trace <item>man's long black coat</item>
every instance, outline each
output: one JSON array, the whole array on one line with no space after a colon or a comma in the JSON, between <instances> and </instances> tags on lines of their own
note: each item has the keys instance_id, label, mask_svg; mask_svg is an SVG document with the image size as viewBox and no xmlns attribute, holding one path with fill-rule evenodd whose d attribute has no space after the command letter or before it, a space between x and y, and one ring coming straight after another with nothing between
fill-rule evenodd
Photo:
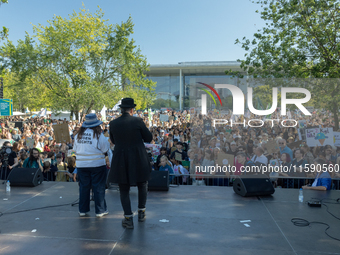
<instances>
[{"instance_id":1,"label":"man's long black coat","mask_svg":"<svg viewBox=\"0 0 340 255\"><path fill-rule=\"evenodd\" d=\"M111 141L115 144L111 166L111 170L109 174L108 181L112 183L126 184L135 185L139 182L143 182L149 179L151 168L150 162L143 142L151 142L153 138L152 135L141 118L132 116L125 112L121 117L111 121L109 128Z\"/></svg>"}]
</instances>

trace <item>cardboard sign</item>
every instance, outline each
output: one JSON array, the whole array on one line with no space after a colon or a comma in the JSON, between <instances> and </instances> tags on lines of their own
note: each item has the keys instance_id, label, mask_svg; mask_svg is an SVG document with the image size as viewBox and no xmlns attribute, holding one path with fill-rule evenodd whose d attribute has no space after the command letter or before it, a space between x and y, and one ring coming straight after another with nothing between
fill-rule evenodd
<instances>
[{"instance_id":1,"label":"cardboard sign","mask_svg":"<svg viewBox=\"0 0 340 255\"><path fill-rule=\"evenodd\" d=\"M173 121L174 120L174 116L169 116L168 119L169 121Z\"/></svg>"},{"instance_id":2,"label":"cardboard sign","mask_svg":"<svg viewBox=\"0 0 340 255\"><path fill-rule=\"evenodd\" d=\"M290 143L287 143L287 146L291 149L293 150L294 148L298 148L303 141L301 140L299 141L294 142Z\"/></svg>"},{"instance_id":3,"label":"cardboard sign","mask_svg":"<svg viewBox=\"0 0 340 255\"><path fill-rule=\"evenodd\" d=\"M175 152L175 159L178 161L182 161L182 154L177 152Z\"/></svg>"},{"instance_id":4,"label":"cardboard sign","mask_svg":"<svg viewBox=\"0 0 340 255\"><path fill-rule=\"evenodd\" d=\"M280 151L279 147L276 141L268 141L265 145L266 149L267 147L267 152L271 154L275 152L276 152Z\"/></svg>"},{"instance_id":5,"label":"cardboard sign","mask_svg":"<svg viewBox=\"0 0 340 255\"><path fill-rule=\"evenodd\" d=\"M159 118L161 122L165 122L169 121L169 115L165 114L160 114L160 117Z\"/></svg>"},{"instance_id":6,"label":"cardboard sign","mask_svg":"<svg viewBox=\"0 0 340 255\"><path fill-rule=\"evenodd\" d=\"M68 125L67 123L61 123L63 124L59 124L53 125L55 139L56 143L66 143L70 142L71 138L70 137Z\"/></svg>"},{"instance_id":7,"label":"cardboard sign","mask_svg":"<svg viewBox=\"0 0 340 255\"><path fill-rule=\"evenodd\" d=\"M334 145L334 141L333 128L307 128L306 131L306 142L309 147L322 146L329 145L333 146Z\"/></svg>"},{"instance_id":8,"label":"cardboard sign","mask_svg":"<svg viewBox=\"0 0 340 255\"><path fill-rule=\"evenodd\" d=\"M34 139L30 138L26 138L25 141L26 139L26 146L30 149L34 148Z\"/></svg>"},{"instance_id":9,"label":"cardboard sign","mask_svg":"<svg viewBox=\"0 0 340 255\"><path fill-rule=\"evenodd\" d=\"M8 126L10 129L14 129L15 127L15 123L14 122L10 122L9 121Z\"/></svg>"},{"instance_id":10,"label":"cardboard sign","mask_svg":"<svg viewBox=\"0 0 340 255\"><path fill-rule=\"evenodd\" d=\"M222 165L230 166L228 165L233 166L234 164L234 155L228 154L225 153L221 151L222 152L219 152L217 160L219 166L224 166Z\"/></svg>"}]
</instances>

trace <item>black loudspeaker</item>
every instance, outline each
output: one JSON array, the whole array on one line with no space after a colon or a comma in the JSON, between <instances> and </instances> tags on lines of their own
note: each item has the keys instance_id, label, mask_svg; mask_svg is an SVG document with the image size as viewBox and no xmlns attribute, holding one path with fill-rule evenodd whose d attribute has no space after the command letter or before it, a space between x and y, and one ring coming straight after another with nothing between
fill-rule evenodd
<instances>
[{"instance_id":1,"label":"black loudspeaker","mask_svg":"<svg viewBox=\"0 0 340 255\"><path fill-rule=\"evenodd\" d=\"M236 194L246 197L251 196L264 196L274 194L275 190L270 180L267 176L268 175L260 174L258 175L249 175L239 176L234 180L233 185L233 189Z\"/></svg>"},{"instance_id":2,"label":"black loudspeaker","mask_svg":"<svg viewBox=\"0 0 340 255\"><path fill-rule=\"evenodd\" d=\"M15 168L13 169L12 169L8 176L8 180L10 181L10 185L13 186L27 186L34 187L41 184L43 182L44 178L42 173L40 169L38 168Z\"/></svg>"},{"instance_id":3,"label":"black loudspeaker","mask_svg":"<svg viewBox=\"0 0 340 255\"><path fill-rule=\"evenodd\" d=\"M13 123L15 123L15 128L21 129L23 126L23 122L21 121L17 121Z\"/></svg>"},{"instance_id":4,"label":"black loudspeaker","mask_svg":"<svg viewBox=\"0 0 340 255\"><path fill-rule=\"evenodd\" d=\"M153 191L168 191L169 189L169 172L167 171L151 171L150 177L148 183L148 190Z\"/></svg>"}]
</instances>

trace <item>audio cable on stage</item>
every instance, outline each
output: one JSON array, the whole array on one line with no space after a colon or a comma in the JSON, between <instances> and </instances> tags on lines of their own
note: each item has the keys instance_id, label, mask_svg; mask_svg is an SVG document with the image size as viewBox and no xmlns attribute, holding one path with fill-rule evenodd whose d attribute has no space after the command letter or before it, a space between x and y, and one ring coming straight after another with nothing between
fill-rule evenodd
<instances>
[{"instance_id":1,"label":"audio cable on stage","mask_svg":"<svg viewBox=\"0 0 340 255\"><path fill-rule=\"evenodd\" d=\"M300 218L292 218L291 221L295 226L302 227L310 226L312 224L319 224L327 226L327 227L325 230L325 234L332 239L338 241L340 241L340 239L332 236L327 232L330 228L330 225L326 223L317 221L310 222L304 219ZM327 209L326 211L332 216L338 220L340 220L340 218L334 215L334 214L329 211L329 208L326 204L326 203L331 204L336 204L340 205L340 198L336 199L325 199L319 200L322 204L322 205L326 207ZM328 200L335 201L337 202L324 202L324 200ZM316 198L312 198L312 199L316 199L317 200Z\"/></svg>"},{"instance_id":2,"label":"audio cable on stage","mask_svg":"<svg viewBox=\"0 0 340 255\"><path fill-rule=\"evenodd\" d=\"M69 206L67 205L73 206L78 204L79 203L78 201L79 199L75 200L74 202L65 204L55 205L41 207L35 208L33 208L22 210L12 212L8 212L4 213L0 212L0 217L4 215L16 214L17 213L25 212L37 210L51 208L59 207L64 206Z\"/></svg>"}]
</instances>

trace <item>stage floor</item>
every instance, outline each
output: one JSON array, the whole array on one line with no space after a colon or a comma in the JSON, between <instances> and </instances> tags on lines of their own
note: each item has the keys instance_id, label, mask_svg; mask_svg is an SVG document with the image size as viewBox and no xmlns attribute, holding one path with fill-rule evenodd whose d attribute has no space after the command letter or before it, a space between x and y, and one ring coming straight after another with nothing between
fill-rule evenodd
<instances>
[{"instance_id":1,"label":"stage floor","mask_svg":"<svg viewBox=\"0 0 340 255\"><path fill-rule=\"evenodd\" d=\"M305 203L298 203L298 190L290 189L277 189L271 197L241 197L234 193L232 187L182 186L170 188L169 192L148 192L147 217L145 223L139 223L136 214L134 218L134 230L125 230L121 225L123 214L117 190L108 190L105 194L110 214L102 218L95 218L94 202L91 202L90 216L82 218L78 217L78 207L69 205L35 210L29 209L72 203L78 199L78 183L49 183L45 182L38 187L13 187L10 196L6 196L5 185L0 185L0 210L3 214L0 218L0 255L17 254L33 255L44 254L52 255L85 254L105 255L114 254L240 254L278 255L304 254L340 254L340 242L331 239L324 233L326 225L314 225L307 227L296 227L291 222L291 218L297 217L312 221L320 221L328 223L331 227L328 233L340 239L340 222L327 213L325 208L311 208ZM303 192L305 201L313 197L339 199L340 191L312 191L308 190ZM137 210L137 188L131 188L131 199L134 210ZM328 204L329 210L340 218L340 204ZM248 219L251 222L240 222Z\"/></svg>"}]
</instances>

